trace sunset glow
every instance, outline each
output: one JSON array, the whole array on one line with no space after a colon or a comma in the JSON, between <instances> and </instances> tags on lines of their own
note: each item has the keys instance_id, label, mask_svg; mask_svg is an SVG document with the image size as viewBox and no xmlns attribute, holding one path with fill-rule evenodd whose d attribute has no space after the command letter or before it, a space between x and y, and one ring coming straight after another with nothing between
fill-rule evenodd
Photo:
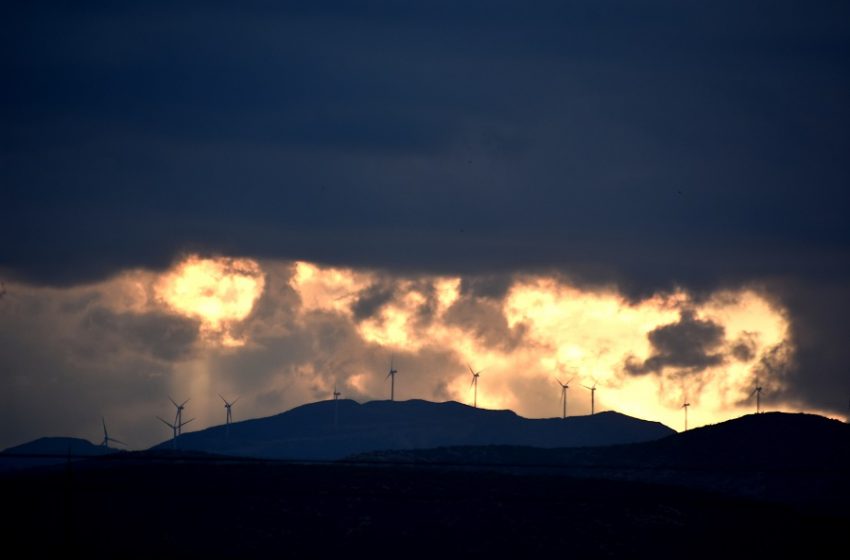
<instances>
[{"instance_id":1,"label":"sunset glow","mask_svg":"<svg viewBox=\"0 0 850 560\"><path fill-rule=\"evenodd\" d=\"M462 300L459 291L461 278L443 277L399 281L393 285L393 295L371 315L354 322L363 341L386 349L387 354L415 355L425 350L450 352L459 364L456 371L432 372L445 380L452 399L471 403L470 379L463 365L468 362L485 369L479 389L479 405L488 408L511 408L526 416L551 416L557 409L558 391L554 379L577 376L568 398L572 414L589 414L589 392L580 385L598 383L597 410L614 410L679 427L683 398L691 401L691 424L697 426L747 412L753 407L746 400L762 361L772 352L774 367L794 359L786 316L755 291L745 289L720 293L697 303L683 290L630 303L612 288L584 290L547 276L518 276L502 301L477 298ZM306 309L333 311L351 320L356 299L380 281L378 274L298 263L292 285L301 295ZM707 328L713 337L706 348L705 364L678 363L676 356L656 356L649 334L657 329L674 331ZM380 388L382 373L375 371L373 385L365 383L370 372L358 373L356 389ZM763 380L775 390L783 388L783 379L762 373ZM458 320L460 306L468 306L471 320ZM680 352L692 352L686 341Z\"/></svg>"},{"instance_id":2,"label":"sunset glow","mask_svg":"<svg viewBox=\"0 0 850 560\"><path fill-rule=\"evenodd\" d=\"M526 417L560 416L560 388L555 379L573 379L568 392L568 415L590 414L590 392L582 386L597 383L596 411L612 410L682 428L682 402L691 402L689 421L692 428L754 411L754 403L749 397L758 376L770 409L813 411L794 402L781 402L775 396L794 392L784 373L795 361L788 314L756 289L726 290L696 301L683 289L635 301L626 299L612 286L581 288L560 278L543 275L515 275L496 296L475 294L469 279L457 276L390 276L374 270L323 266L312 263L190 256L162 274L132 269L99 284L66 291L37 287L30 297L62 307L64 299L96 302L123 318L155 313L197 320L196 337L185 334L187 349L174 364L173 392L192 395L193 408L201 420L219 415L218 390L242 394L242 407L258 406L254 414L269 414L329 396L335 384L347 399L368 400L388 398L386 368L392 355L397 365L396 396L401 399L454 400L472 405L473 395L467 363L481 372L477 403L484 408L511 409ZM219 351L247 359L241 366L221 366ZM242 376L253 380L251 388L239 388ZM266 358L250 358L258 350Z\"/></svg>"},{"instance_id":3,"label":"sunset glow","mask_svg":"<svg viewBox=\"0 0 850 560\"><path fill-rule=\"evenodd\" d=\"M255 261L248 259L206 258L191 256L177 265L174 269L159 278L155 285L156 297L176 312L200 320L202 332L226 345L235 346L243 345L244 341L232 337L229 328L231 324L245 319L251 312L256 301L262 293L265 281L262 271Z\"/></svg>"}]
</instances>

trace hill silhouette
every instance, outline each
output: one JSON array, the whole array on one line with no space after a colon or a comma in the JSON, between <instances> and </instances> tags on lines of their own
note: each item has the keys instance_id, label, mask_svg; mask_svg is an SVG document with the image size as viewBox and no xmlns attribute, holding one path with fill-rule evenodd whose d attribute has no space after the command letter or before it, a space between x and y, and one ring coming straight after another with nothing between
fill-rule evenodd
<instances>
[{"instance_id":1,"label":"hill silhouette","mask_svg":"<svg viewBox=\"0 0 850 560\"><path fill-rule=\"evenodd\" d=\"M93 444L85 439L69 437L43 437L26 443L8 448L0 452L0 470L6 470L59 464L68 461L67 457L80 458L97 457L115 453L120 451L113 448L109 448Z\"/></svg>"},{"instance_id":2,"label":"hill silhouette","mask_svg":"<svg viewBox=\"0 0 850 560\"><path fill-rule=\"evenodd\" d=\"M530 467L578 476L681 485L770 500L801 502L830 507L842 507L850 495L850 425L811 414L766 413L750 415L648 442L592 448L543 449L524 446L466 446L416 450L383 451L356 455L349 459L360 461L526 469Z\"/></svg>"},{"instance_id":3,"label":"hill silhouette","mask_svg":"<svg viewBox=\"0 0 850 560\"><path fill-rule=\"evenodd\" d=\"M397 450L466 445L525 445L543 448L608 445L648 441L667 436L675 432L659 423L641 420L613 412L562 419L526 419L508 410L478 409L455 402L436 403L422 400L396 401L374 401L360 404L350 399L307 404L274 416L233 423L230 427L218 426L180 436L179 449L258 458L331 460L375 450ZM170 449L173 443L169 440L151 449Z\"/></svg>"}]
</instances>

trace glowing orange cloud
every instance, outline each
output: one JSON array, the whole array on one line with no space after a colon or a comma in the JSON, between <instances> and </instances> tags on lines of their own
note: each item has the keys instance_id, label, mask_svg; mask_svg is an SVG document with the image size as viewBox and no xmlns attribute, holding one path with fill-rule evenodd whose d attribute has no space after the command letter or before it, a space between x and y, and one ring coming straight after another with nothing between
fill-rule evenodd
<instances>
[{"instance_id":1,"label":"glowing orange cloud","mask_svg":"<svg viewBox=\"0 0 850 560\"><path fill-rule=\"evenodd\" d=\"M573 414L589 414L589 393L580 384L598 383L596 410L614 409L630 415L659 420L675 427L681 424L680 406L686 397L692 403L690 421L692 426L719 421L752 410L745 402L761 360L780 346L779 361L790 362L794 355L786 314L753 290L725 291L707 300L695 301L684 291L652 297L639 302L629 302L614 289L581 289L551 277L530 276L517 279L502 302L489 303L507 324L508 332L522 332L521 343L511 346L490 345L472 329L449 320L452 307L460 298L460 278L444 277L397 281L395 296L370 317L355 324L363 341L386 347L388 352L415 354L425 347L453 352L459 363L472 362L475 368L487 368L481 378L478 397L480 407L511 408L527 416L551 416L557 412L560 393L554 377L577 377L568 396ZM717 343L725 356L742 337L749 341L750 353L737 359L728 358L698 371L685 371L667 366L643 375L628 374L625 367L628 360L644 362L654 350L647 335L657 328L677 322L684 310L700 321L709 321L722 327L722 340ZM357 293L378 280L367 272L298 263L292 287L301 294L307 309L333 310L348 318ZM446 381L449 393L458 401L472 402L468 373L461 368L456 372L435 372ZM430 296L422 286L430 286L432 320L423 326L419 311ZM772 389L783 389L783 379L771 379ZM359 389L366 388L364 372L356 378Z\"/></svg>"},{"instance_id":2,"label":"glowing orange cloud","mask_svg":"<svg viewBox=\"0 0 850 560\"><path fill-rule=\"evenodd\" d=\"M264 275L258 263L250 259L204 258L191 255L159 278L154 285L155 297L174 311L201 321L201 331L210 339L216 340L227 346L241 346L245 341L233 337L230 329L236 323L246 318L251 312L265 285Z\"/></svg>"}]
</instances>

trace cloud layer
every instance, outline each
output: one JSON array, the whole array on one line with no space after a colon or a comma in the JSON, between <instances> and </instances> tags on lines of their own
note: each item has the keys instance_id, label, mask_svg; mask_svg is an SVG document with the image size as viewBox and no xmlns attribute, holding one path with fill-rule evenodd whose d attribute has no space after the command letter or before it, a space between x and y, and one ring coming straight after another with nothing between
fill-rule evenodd
<instances>
[{"instance_id":1,"label":"cloud layer","mask_svg":"<svg viewBox=\"0 0 850 560\"><path fill-rule=\"evenodd\" d=\"M545 312L527 320L516 306L516 285L547 277L582 294L611 294L626 311L682 291L688 302L654 317L618 367L636 383L698 381L708 387L715 370L763 362L768 326L734 328L702 307L724 293L737 294L743 306L767 300L790 330L763 368L788 382L773 389L788 403L844 411L850 390L847 318L850 314L850 133L850 8L847 3L675 2L479 2L462 0L415 6L383 1L358 11L338 2L217 5L149 1L143 6L75 6L62 2L14 3L0 17L0 68L6 78L0 92L0 276L9 290L0 300L4 330L2 383L16 390L0 398L19 426L45 427L26 412L40 400L54 402L56 412L94 415L95 402L116 401L148 410L150 402L130 402L104 371L127 370L127 385L153 379L140 396L181 388L174 380L199 379L197 371L211 371L210 386L239 379L250 392L265 386L266 411L321 392L328 367L343 371L353 395L379 394L371 375L394 345L423 357L417 394L456 395L461 386L424 372L461 366L466 348L425 343L442 329L497 362L534 344L545 349L582 334L549 325L557 340L540 331ZM228 255L261 263L264 285L252 284L250 319L203 320L162 304L151 282L185 254ZM334 285L289 282L295 260L348 271L351 278ZM521 371L541 369L534 355L511 365ZM210 354L213 340L244 346ZM268 376L302 381L266 386ZM399 337L401 317L417 327ZM499 395L521 391L506 379ZM142 285L115 283L135 273ZM565 295L546 304L566 310ZM548 392L535 390L539 410Z\"/></svg>"},{"instance_id":2,"label":"cloud layer","mask_svg":"<svg viewBox=\"0 0 850 560\"><path fill-rule=\"evenodd\" d=\"M588 414L589 394L579 385L598 383L597 406L678 425L681 399L692 402L691 425L716 421L750 411L748 397L757 375L765 386L765 404L785 409L820 409L821 403L795 395L794 343L784 311L753 290L724 291L695 299L684 290L634 301L610 288L590 290L554 276L526 275L507 277L392 276L375 270L325 267L304 262L187 258L162 274L129 270L101 283L71 288L42 288L15 283L3 303L0 325L4 335L2 392L5 398L0 446L57 431L96 438L99 416L107 416L117 437L146 446L167 437L153 415L169 415L168 397L192 399L187 414L197 418L197 426L221 423L223 412L217 393L240 398L236 419L272 414L303 403L329 398L334 385L348 398L366 400L388 398L386 374L392 356L398 369L396 397L470 401L468 364L481 371L479 405L494 408L511 408L529 417L554 417L560 409L560 389L554 377L578 376L569 395L570 414ZM235 308L245 311L222 322L220 310ZM245 288L209 291L209 285ZM210 300L197 307L199 292Z\"/></svg>"}]
</instances>

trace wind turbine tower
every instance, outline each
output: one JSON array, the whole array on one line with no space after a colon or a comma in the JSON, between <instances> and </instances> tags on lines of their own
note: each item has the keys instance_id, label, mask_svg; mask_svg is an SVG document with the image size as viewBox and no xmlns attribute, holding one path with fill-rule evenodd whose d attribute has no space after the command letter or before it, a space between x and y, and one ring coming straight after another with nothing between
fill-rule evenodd
<instances>
[{"instance_id":1,"label":"wind turbine tower","mask_svg":"<svg viewBox=\"0 0 850 560\"><path fill-rule=\"evenodd\" d=\"M189 422L183 422L182 417L182 413L186 405L190 399L186 399L184 402L178 405L170 396L169 399L175 407L176 411L174 423L178 430L177 435L180 435L182 425Z\"/></svg>"},{"instance_id":2,"label":"wind turbine tower","mask_svg":"<svg viewBox=\"0 0 850 560\"><path fill-rule=\"evenodd\" d=\"M756 386L750 396L751 398L754 394L756 396L757 414L761 413L760 412L760 396L763 388L760 384L758 379L756 379Z\"/></svg>"},{"instance_id":3,"label":"wind turbine tower","mask_svg":"<svg viewBox=\"0 0 850 560\"><path fill-rule=\"evenodd\" d=\"M240 397L237 397L234 401L228 402L220 393L219 395L224 403L226 410L226 425L229 426L232 421L232 411L231 407L238 401Z\"/></svg>"},{"instance_id":4,"label":"wind turbine tower","mask_svg":"<svg viewBox=\"0 0 850 560\"><path fill-rule=\"evenodd\" d=\"M561 387L561 398L563 406L563 418L566 419L567 405L567 391L569 388L569 383L575 378L572 378L565 383L562 383L557 377L556 379Z\"/></svg>"},{"instance_id":5,"label":"wind turbine tower","mask_svg":"<svg viewBox=\"0 0 850 560\"><path fill-rule=\"evenodd\" d=\"M101 446L106 448L110 448L110 442L121 444L126 446L127 444L121 441L114 438L109 437L106 424L105 425L105 420L102 416L102 424L103 428L104 436Z\"/></svg>"},{"instance_id":6,"label":"wind turbine tower","mask_svg":"<svg viewBox=\"0 0 850 560\"><path fill-rule=\"evenodd\" d=\"M591 415L595 415L595 392L597 388L596 386L596 382L594 382L593 386L587 386L582 384L582 386L591 391Z\"/></svg>"},{"instance_id":7,"label":"wind turbine tower","mask_svg":"<svg viewBox=\"0 0 850 560\"><path fill-rule=\"evenodd\" d=\"M338 426L338 413L339 405L338 401L341 394L337 389L336 385L334 385L333 393L334 409L334 427L337 428Z\"/></svg>"},{"instance_id":8,"label":"wind turbine tower","mask_svg":"<svg viewBox=\"0 0 850 560\"><path fill-rule=\"evenodd\" d=\"M688 409L690 405L690 404L686 399L684 403L681 407L684 411L684 431L688 431Z\"/></svg>"},{"instance_id":9,"label":"wind turbine tower","mask_svg":"<svg viewBox=\"0 0 850 560\"><path fill-rule=\"evenodd\" d=\"M477 408L477 390L480 373L484 370L480 370L477 372L475 372L468 363L468 367L472 375L471 385L474 389L474 408Z\"/></svg>"},{"instance_id":10,"label":"wind turbine tower","mask_svg":"<svg viewBox=\"0 0 850 560\"><path fill-rule=\"evenodd\" d=\"M177 448L177 439L182 433L182 427L187 424L193 421L195 419L193 418L183 423L182 417L180 423L171 423L158 416L157 417L159 420L172 429L173 436L172 441L173 448Z\"/></svg>"},{"instance_id":11,"label":"wind turbine tower","mask_svg":"<svg viewBox=\"0 0 850 560\"><path fill-rule=\"evenodd\" d=\"M389 371L387 376L391 381L391 401L394 401L394 382L395 376L398 372L394 367L394 358L391 357L391 362Z\"/></svg>"}]
</instances>

